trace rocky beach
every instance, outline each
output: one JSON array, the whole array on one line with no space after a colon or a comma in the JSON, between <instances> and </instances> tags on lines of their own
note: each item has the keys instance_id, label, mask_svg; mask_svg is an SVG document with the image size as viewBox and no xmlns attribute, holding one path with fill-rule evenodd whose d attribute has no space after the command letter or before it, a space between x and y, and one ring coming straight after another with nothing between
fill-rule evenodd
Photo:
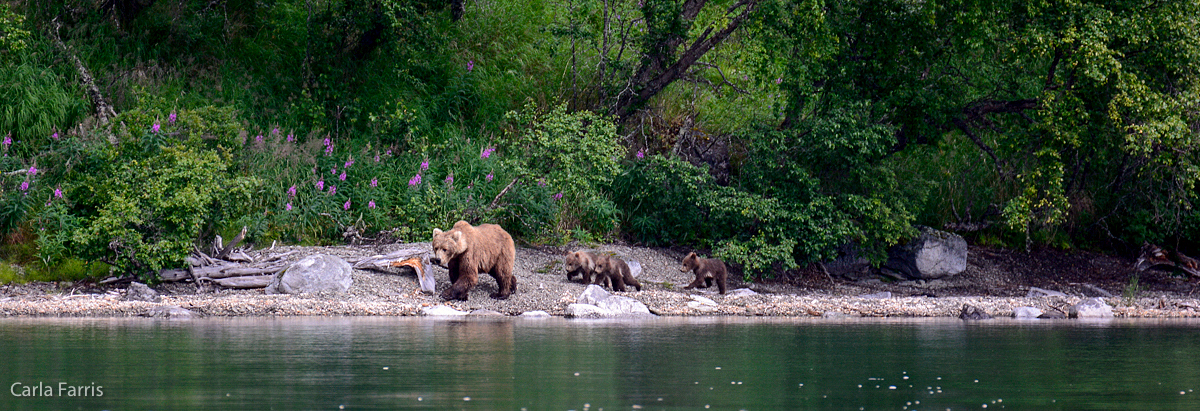
<instances>
[{"instance_id":1,"label":"rocky beach","mask_svg":"<svg viewBox=\"0 0 1200 411\"><path fill-rule=\"evenodd\" d=\"M1135 272L1129 259L1083 252L1039 251L1028 253L971 246L966 271L948 278L925 281L896 281L877 276L856 281L828 275L818 264L785 278L746 283L731 277L730 292L720 296L714 288L683 290L694 276L680 271L680 261L687 252L671 249L606 245L597 247L518 248L516 260L517 292L505 301L487 297L497 289L493 278L483 274L468 301L445 301L436 295L421 291L417 276L412 269L368 270L353 269L349 291L293 294L268 294L262 289L229 289L189 281L155 284L150 296L134 296L137 284L55 283L12 284L0 286L0 317L99 317L358 316L410 316L443 313L510 316L541 312L554 316L571 316L569 306L578 302L587 287L577 279L568 282L562 263L567 252L582 249L610 252L642 264L639 278L644 290L613 293L643 303L650 313L663 316L875 317L959 317L967 306L986 317L1010 317L1027 306L1051 317L1069 314L1077 304L1103 302L1117 318L1200 317L1200 300L1195 296L1196 282L1163 270ZM428 243L330 247L279 247L249 252L261 255L291 253L296 259L308 255L324 254L355 261L405 248L428 248ZM431 268L439 292L449 286L445 268Z\"/></svg>"}]
</instances>

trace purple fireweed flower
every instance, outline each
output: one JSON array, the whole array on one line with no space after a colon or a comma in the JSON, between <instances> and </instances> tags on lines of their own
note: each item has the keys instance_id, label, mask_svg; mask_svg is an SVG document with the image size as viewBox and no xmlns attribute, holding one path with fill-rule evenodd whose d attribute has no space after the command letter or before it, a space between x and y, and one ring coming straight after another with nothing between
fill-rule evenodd
<instances>
[{"instance_id":1,"label":"purple fireweed flower","mask_svg":"<svg viewBox=\"0 0 1200 411\"><path fill-rule=\"evenodd\" d=\"M331 184L329 188L328 194L331 195L332 195L336 194L337 190L336 186Z\"/></svg>"},{"instance_id":2,"label":"purple fireweed flower","mask_svg":"<svg viewBox=\"0 0 1200 411\"><path fill-rule=\"evenodd\" d=\"M380 162L380 157L378 154L374 156L374 160L376 163Z\"/></svg>"},{"instance_id":3,"label":"purple fireweed flower","mask_svg":"<svg viewBox=\"0 0 1200 411\"><path fill-rule=\"evenodd\" d=\"M39 170L34 166L31 166L28 171L27 173L31 176L35 175L37 174Z\"/></svg>"},{"instance_id":4,"label":"purple fireweed flower","mask_svg":"<svg viewBox=\"0 0 1200 411\"><path fill-rule=\"evenodd\" d=\"M324 151L326 155L331 155L333 151L333 147L334 146L330 145L326 147Z\"/></svg>"},{"instance_id":5,"label":"purple fireweed flower","mask_svg":"<svg viewBox=\"0 0 1200 411\"><path fill-rule=\"evenodd\" d=\"M561 200L563 196L562 192L560 192L556 194L552 197L557 201L558 200Z\"/></svg>"},{"instance_id":6,"label":"purple fireweed flower","mask_svg":"<svg viewBox=\"0 0 1200 411\"><path fill-rule=\"evenodd\" d=\"M490 173L485 177L485 181L489 182L493 180L494 178L493 174L491 173Z\"/></svg>"},{"instance_id":7,"label":"purple fireweed flower","mask_svg":"<svg viewBox=\"0 0 1200 411\"><path fill-rule=\"evenodd\" d=\"M544 179L539 179L537 183L539 187L546 187L547 185Z\"/></svg>"},{"instance_id":8,"label":"purple fireweed flower","mask_svg":"<svg viewBox=\"0 0 1200 411\"><path fill-rule=\"evenodd\" d=\"M154 123L151 128L151 130L153 133L157 133L160 131L160 127L161 128L159 123Z\"/></svg>"},{"instance_id":9,"label":"purple fireweed flower","mask_svg":"<svg viewBox=\"0 0 1200 411\"><path fill-rule=\"evenodd\" d=\"M775 84L781 84L782 80L782 78L778 78L775 80Z\"/></svg>"},{"instance_id":10,"label":"purple fireweed flower","mask_svg":"<svg viewBox=\"0 0 1200 411\"><path fill-rule=\"evenodd\" d=\"M354 164L354 160L352 159L351 159L344 163L344 168L348 168Z\"/></svg>"},{"instance_id":11,"label":"purple fireweed flower","mask_svg":"<svg viewBox=\"0 0 1200 411\"><path fill-rule=\"evenodd\" d=\"M349 200L347 200L344 204L343 206L344 210L349 210L351 205L351 201Z\"/></svg>"},{"instance_id":12,"label":"purple fireweed flower","mask_svg":"<svg viewBox=\"0 0 1200 411\"><path fill-rule=\"evenodd\" d=\"M63 193L61 189L61 188L56 187L53 194L54 196L54 198L63 198Z\"/></svg>"},{"instance_id":13,"label":"purple fireweed flower","mask_svg":"<svg viewBox=\"0 0 1200 411\"><path fill-rule=\"evenodd\" d=\"M386 151L385 155L390 156L392 155L392 150L390 149Z\"/></svg>"},{"instance_id":14,"label":"purple fireweed flower","mask_svg":"<svg viewBox=\"0 0 1200 411\"><path fill-rule=\"evenodd\" d=\"M339 180L344 181L346 180L347 176L344 170L339 176L338 175Z\"/></svg>"},{"instance_id":15,"label":"purple fireweed flower","mask_svg":"<svg viewBox=\"0 0 1200 411\"><path fill-rule=\"evenodd\" d=\"M293 198L296 196L297 190L296 186L292 185L287 191L289 198Z\"/></svg>"},{"instance_id":16,"label":"purple fireweed flower","mask_svg":"<svg viewBox=\"0 0 1200 411\"><path fill-rule=\"evenodd\" d=\"M19 187L20 191L25 192L23 191L27 191L29 187L29 182L27 181L23 181Z\"/></svg>"},{"instance_id":17,"label":"purple fireweed flower","mask_svg":"<svg viewBox=\"0 0 1200 411\"><path fill-rule=\"evenodd\" d=\"M290 133L286 136L286 141L290 143L290 142L294 142L294 135Z\"/></svg>"},{"instance_id":18,"label":"purple fireweed flower","mask_svg":"<svg viewBox=\"0 0 1200 411\"><path fill-rule=\"evenodd\" d=\"M644 158L644 151L641 149L639 149L636 154L636 158L639 159L639 160Z\"/></svg>"},{"instance_id":19,"label":"purple fireweed flower","mask_svg":"<svg viewBox=\"0 0 1200 411\"><path fill-rule=\"evenodd\" d=\"M467 67L468 72L470 72L473 70L474 66L473 60L469 60Z\"/></svg>"},{"instance_id":20,"label":"purple fireweed flower","mask_svg":"<svg viewBox=\"0 0 1200 411\"><path fill-rule=\"evenodd\" d=\"M280 132L279 128L277 127L276 127L272 129L272 134L278 135Z\"/></svg>"},{"instance_id":21,"label":"purple fireweed flower","mask_svg":"<svg viewBox=\"0 0 1200 411\"><path fill-rule=\"evenodd\" d=\"M52 139L57 140L59 139L59 134L56 132L51 135Z\"/></svg>"},{"instance_id":22,"label":"purple fireweed flower","mask_svg":"<svg viewBox=\"0 0 1200 411\"><path fill-rule=\"evenodd\" d=\"M336 175L337 173L336 166L331 168L331 175Z\"/></svg>"},{"instance_id":23,"label":"purple fireweed flower","mask_svg":"<svg viewBox=\"0 0 1200 411\"><path fill-rule=\"evenodd\" d=\"M373 178L370 183L370 187L376 187L378 186L378 182L376 178Z\"/></svg>"},{"instance_id":24,"label":"purple fireweed flower","mask_svg":"<svg viewBox=\"0 0 1200 411\"><path fill-rule=\"evenodd\" d=\"M11 136L6 135L4 139L0 141L0 145L2 145L6 148L12 144L13 142L11 138Z\"/></svg>"},{"instance_id":25,"label":"purple fireweed flower","mask_svg":"<svg viewBox=\"0 0 1200 411\"><path fill-rule=\"evenodd\" d=\"M323 141L324 146L327 147L331 146L331 141L329 137L326 137Z\"/></svg>"},{"instance_id":26,"label":"purple fireweed flower","mask_svg":"<svg viewBox=\"0 0 1200 411\"><path fill-rule=\"evenodd\" d=\"M454 180L453 175L448 175L445 180L445 183L448 184L452 184Z\"/></svg>"},{"instance_id":27,"label":"purple fireweed flower","mask_svg":"<svg viewBox=\"0 0 1200 411\"><path fill-rule=\"evenodd\" d=\"M420 165L420 170L423 171L427 170L429 167L429 163L427 159L426 158Z\"/></svg>"},{"instance_id":28,"label":"purple fireweed flower","mask_svg":"<svg viewBox=\"0 0 1200 411\"><path fill-rule=\"evenodd\" d=\"M173 123L176 121L177 117L175 112L173 111L169 114L168 119L168 123Z\"/></svg>"},{"instance_id":29,"label":"purple fireweed flower","mask_svg":"<svg viewBox=\"0 0 1200 411\"><path fill-rule=\"evenodd\" d=\"M489 147L482 152L480 158L485 159L489 158L491 154L492 154L496 151L494 147Z\"/></svg>"},{"instance_id":30,"label":"purple fireweed flower","mask_svg":"<svg viewBox=\"0 0 1200 411\"><path fill-rule=\"evenodd\" d=\"M260 135L257 135L255 139L256 144L257 144L261 145L263 142L263 137L260 133Z\"/></svg>"},{"instance_id":31,"label":"purple fireweed flower","mask_svg":"<svg viewBox=\"0 0 1200 411\"><path fill-rule=\"evenodd\" d=\"M287 202L285 206L285 210L290 211L291 211L293 207L291 202Z\"/></svg>"},{"instance_id":32,"label":"purple fireweed flower","mask_svg":"<svg viewBox=\"0 0 1200 411\"><path fill-rule=\"evenodd\" d=\"M323 179L321 180L319 180L315 185L319 192L324 190L324 183Z\"/></svg>"},{"instance_id":33,"label":"purple fireweed flower","mask_svg":"<svg viewBox=\"0 0 1200 411\"><path fill-rule=\"evenodd\" d=\"M373 209L376 208L376 205L374 201L372 200L368 202L368 207L369 209Z\"/></svg>"},{"instance_id":34,"label":"purple fireweed flower","mask_svg":"<svg viewBox=\"0 0 1200 411\"><path fill-rule=\"evenodd\" d=\"M417 174L409 180L408 185L411 186L415 186L420 184L421 180L421 174Z\"/></svg>"}]
</instances>

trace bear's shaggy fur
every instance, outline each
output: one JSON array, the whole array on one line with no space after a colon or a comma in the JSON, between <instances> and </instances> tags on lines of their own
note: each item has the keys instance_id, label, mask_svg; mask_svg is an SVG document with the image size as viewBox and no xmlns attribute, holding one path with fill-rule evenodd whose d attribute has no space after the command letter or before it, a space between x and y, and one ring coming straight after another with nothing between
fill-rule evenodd
<instances>
[{"instance_id":1,"label":"bear's shaggy fur","mask_svg":"<svg viewBox=\"0 0 1200 411\"><path fill-rule=\"evenodd\" d=\"M720 294L726 294L726 289L727 271L724 263L718 259L711 259L698 257L696 253L692 252L683 259L681 271L683 272L694 271L696 278L684 289L702 288L706 288L712 285L715 280L719 289Z\"/></svg>"},{"instance_id":2,"label":"bear's shaggy fur","mask_svg":"<svg viewBox=\"0 0 1200 411\"><path fill-rule=\"evenodd\" d=\"M619 291L626 291L626 286L632 286L641 291L641 285L633 276L627 263L620 259L601 254L594 254L582 251L577 251L568 254L564 262L567 273L567 278L569 282L577 275L581 276L584 284L593 284ZM592 278L595 274L594 283Z\"/></svg>"},{"instance_id":3,"label":"bear's shaggy fur","mask_svg":"<svg viewBox=\"0 0 1200 411\"><path fill-rule=\"evenodd\" d=\"M602 256L597 263L596 267L597 275L597 283L600 283L600 276L604 277L606 281L614 291L618 291L625 292L628 285L634 287L640 292L642 288L641 285L632 275L631 269L625 261L616 257Z\"/></svg>"},{"instance_id":4,"label":"bear's shaggy fur","mask_svg":"<svg viewBox=\"0 0 1200 411\"><path fill-rule=\"evenodd\" d=\"M515 246L511 236L500 226L492 224L482 224L475 227L464 221L459 221L449 230L444 232L439 229L434 229L431 244L433 252L430 262L448 269L451 286L440 294L443 299L467 301L470 290L478 284L478 273L485 272L495 278L499 292L490 295L495 299L507 299L516 289L516 279L514 275Z\"/></svg>"}]
</instances>

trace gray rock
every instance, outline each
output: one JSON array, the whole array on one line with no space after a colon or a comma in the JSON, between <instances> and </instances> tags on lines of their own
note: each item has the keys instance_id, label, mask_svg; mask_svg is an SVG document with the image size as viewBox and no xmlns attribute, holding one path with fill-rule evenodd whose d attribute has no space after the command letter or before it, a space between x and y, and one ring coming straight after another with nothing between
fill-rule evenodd
<instances>
[{"instance_id":1,"label":"gray rock","mask_svg":"<svg viewBox=\"0 0 1200 411\"><path fill-rule=\"evenodd\" d=\"M1063 319L1067 318L1066 314L1062 312L1057 310L1052 309L1040 315L1036 318L1043 319Z\"/></svg>"},{"instance_id":2,"label":"gray rock","mask_svg":"<svg viewBox=\"0 0 1200 411\"><path fill-rule=\"evenodd\" d=\"M322 254L316 254L304 258L294 263L275 279L266 289L267 294L292 294L311 293L327 291L338 292L346 292L352 284L352 266L339 257Z\"/></svg>"},{"instance_id":3,"label":"gray rock","mask_svg":"<svg viewBox=\"0 0 1200 411\"><path fill-rule=\"evenodd\" d=\"M533 311L523 312L519 317L526 318L532 318L536 319L551 318L552 316L545 311L537 310Z\"/></svg>"},{"instance_id":4,"label":"gray rock","mask_svg":"<svg viewBox=\"0 0 1200 411\"><path fill-rule=\"evenodd\" d=\"M145 315L149 317L157 318L180 319L190 319L198 316L196 313L178 306L157 306L151 308Z\"/></svg>"},{"instance_id":5,"label":"gray rock","mask_svg":"<svg viewBox=\"0 0 1200 411\"><path fill-rule=\"evenodd\" d=\"M758 295L758 293L748 288L740 288L727 292L725 298L732 298L750 296Z\"/></svg>"},{"instance_id":6,"label":"gray rock","mask_svg":"<svg viewBox=\"0 0 1200 411\"><path fill-rule=\"evenodd\" d=\"M826 272L832 276L841 277L853 281L863 280L874 276L870 261L860 255L860 248L854 243L848 243L838 248L838 253L839 257L831 261L821 263Z\"/></svg>"},{"instance_id":7,"label":"gray rock","mask_svg":"<svg viewBox=\"0 0 1200 411\"><path fill-rule=\"evenodd\" d=\"M1111 307L1102 298L1090 298L1084 300L1070 308L1069 316L1073 318L1112 318L1114 315Z\"/></svg>"},{"instance_id":8,"label":"gray rock","mask_svg":"<svg viewBox=\"0 0 1200 411\"><path fill-rule=\"evenodd\" d=\"M140 301L157 303L161 302L161 296L154 290L149 287L145 284L137 282L133 282L126 290L126 292L123 298L124 301Z\"/></svg>"},{"instance_id":9,"label":"gray rock","mask_svg":"<svg viewBox=\"0 0 1200 411\"><path fill-rule=\"evenodd\" d=\"M984 320L991 319L992 316L977 307L968 304L964 304L961 312L958 318L965 320Z\"/></svg>"},{"instance_id":10,"label":"gray rock","mask_svg":"<svg viewBox=\"0 0 1200 411\"><path fill-rule=\"evenodd\" d=\"M884 272L905 279L933 279L947 277L959 274L965 270L967 257L967 242L959 235L921 226L919 235L906 244L894 246L888 251L889 259L884 266Z\"/></svg>"},{"instance_id":11,"label":"gray rock","mask_svg":"<svg viewBox=\"0 0 1200 411\"><path fill-rule=\"evenodd\" d=\"M1043 314L1038 316L1038 318L1042 318L1042 320L1060 320L1068 316L1061 311L1055 310L1044 311Z\"/></svg>"},{"instance_id":12,"label":"gray rock","mask_svg":"<svg viewBox=\"0 0 1200 411\"><path fill-rule=\"evenodd\" d=\"M1028 298L1053 297L1067 297L1067 294L1058 291L1048 290L1036 287L1031 287L1027 295Z\"/></svg>"},{"instance_id":13,"label":"gray rock","mask_svg":"<svg viewBox=\"0 0 1200 411\"><path fill-rule=\"evenodd\" d=\"M885 299L892 298L892 294L887 291L882 292L869 294L866 294L857 296L858 298L871 299Z\"/></svg>"},{"instance_id":14,"label":"gray rock","mask_svg":"<svg viewBox=\"0 0 1200 411\"><path fill-rule=\"evenodd\" d=\"M608 292L598 285L592 284L586 287L584 291L577 300L577 303L597 305L599 301L606 299L612 296L612 294Z\"/></svg>"},{"instance_id":15,"label":"gray rock","mask_svg":"<svg viewBox=\"0 0 1200 411\"><path fill-rule=\"evenodd\" d=\"M849 314L844 313L836 311L827 311L821 314L823 318L832 319L839 319L852 318L856 317Z\"/></svg>"},{"instance_id":16,"label":"gray rock","mask_svg":"<svg viewBox=\"0 0 1200 411\"><path fill-rule=\"evenodd\" d=\"M625 261L631 270L631 274L635 279L640 277L643 269L641 264L639 261L631 259L625 259Z\"/></svg>"},{"instance_id":17,"label":"gray rock","mask_svg":"<svg viewBox=\"0 0 1200 411\"><path fill-rule=\"evenodd\" d=\"M492 310L488 309L480 309L472 311L467 315L474 316L504 316L504 314L497 311Z\"/></svg>"},{"instance_id":18,"label":"gray rock","mask_svg":"<svg viewBox=\"0 0 1200 411\"><path fill-rule=\"evenodd\" d=\"M567 317L578 318L601 318L611 316L610 312L592 304L574 303L576 304L569 304L565 310L565 314Z\"/></svg>"},{"instance_id":19,"label":"gray rock","mask_svg":"<svg viewBox=\"0 0 1200 411\"><path fill-rule=\"evenodd\" d=\"M690 296L693 301L703 305L714 306L719 305L711 299L705 297L699 296Z\"/></svg>"},{"instance_id":20,"label":"gray rock","mask_svg":"<svg viewBox=\"0 0 1200 411\"><path fill-rule=\"evenodd\" d=\"M600 308L609 312L611 316L631 316L652 315L647 306L639 301L629 297L619 296L613 296L599 302L597 305Z\"/></svg>"},{"instance_id":21,"label":"gray rock","mask_svg":"<svg viewBox=\"0 0 1200 411\"><path fill-rule=\"evenodd\" d=\"M1018 307L1013 310L1013 317L1019 319L1029 319L1038 318L1045 313L1041 310L1033 307Z\"/></svg>"},{"instance_id":22,"label":"gray rock","mask_svg":"<svg viewBox=\"0 0 1200 411\"><path fill-rule=\"evenodd\" d=\"M419 312L420 315L427 316L467 316L469 313L455 309L452 307L445 305L435 305L437 306L426 307L422 307Z\"/></svg>"}]
</instances>

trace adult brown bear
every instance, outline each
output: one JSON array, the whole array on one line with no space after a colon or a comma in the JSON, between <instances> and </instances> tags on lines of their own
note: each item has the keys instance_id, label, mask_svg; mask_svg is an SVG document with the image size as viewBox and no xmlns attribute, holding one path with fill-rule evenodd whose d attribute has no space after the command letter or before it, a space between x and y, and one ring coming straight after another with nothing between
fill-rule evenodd
<instances>
[{"instance_id":1,"label":"adult brown bear","mask_svg":"<svg viewBox=\"0 0 1200 411\"><path fill-rule=\"evenodd\" d=\"M448 269L451 286L440 294L443 299L467 301L470 290L478 284L478 273L485 272L495 278L499 292L490 295L495 299L507 299L516 289L516 279L513 273L515 256L515 247L511 236L500 226L492 224L482 224L475 227L464 221L458 221L451 230L443 232L435 227L431 244L433 252L430 262Z\"/></svg>"},{"instance_id":2,"label":"adult brown bear","mask_svg":"<svg viewBox=\"0 0 1200 411\"><path fill-rule=\"evenodd\" d=\"M715 280L718 286L720 294L726 294L726 287L727 272L725 264L720 259L711 259L698 257L696 253L692 252L683 259L681 271L684 272L693 271L697 277L688 285L684 287L685 289L700 288L706 288L712 285Z\"/></svg>"}]
</instances>

